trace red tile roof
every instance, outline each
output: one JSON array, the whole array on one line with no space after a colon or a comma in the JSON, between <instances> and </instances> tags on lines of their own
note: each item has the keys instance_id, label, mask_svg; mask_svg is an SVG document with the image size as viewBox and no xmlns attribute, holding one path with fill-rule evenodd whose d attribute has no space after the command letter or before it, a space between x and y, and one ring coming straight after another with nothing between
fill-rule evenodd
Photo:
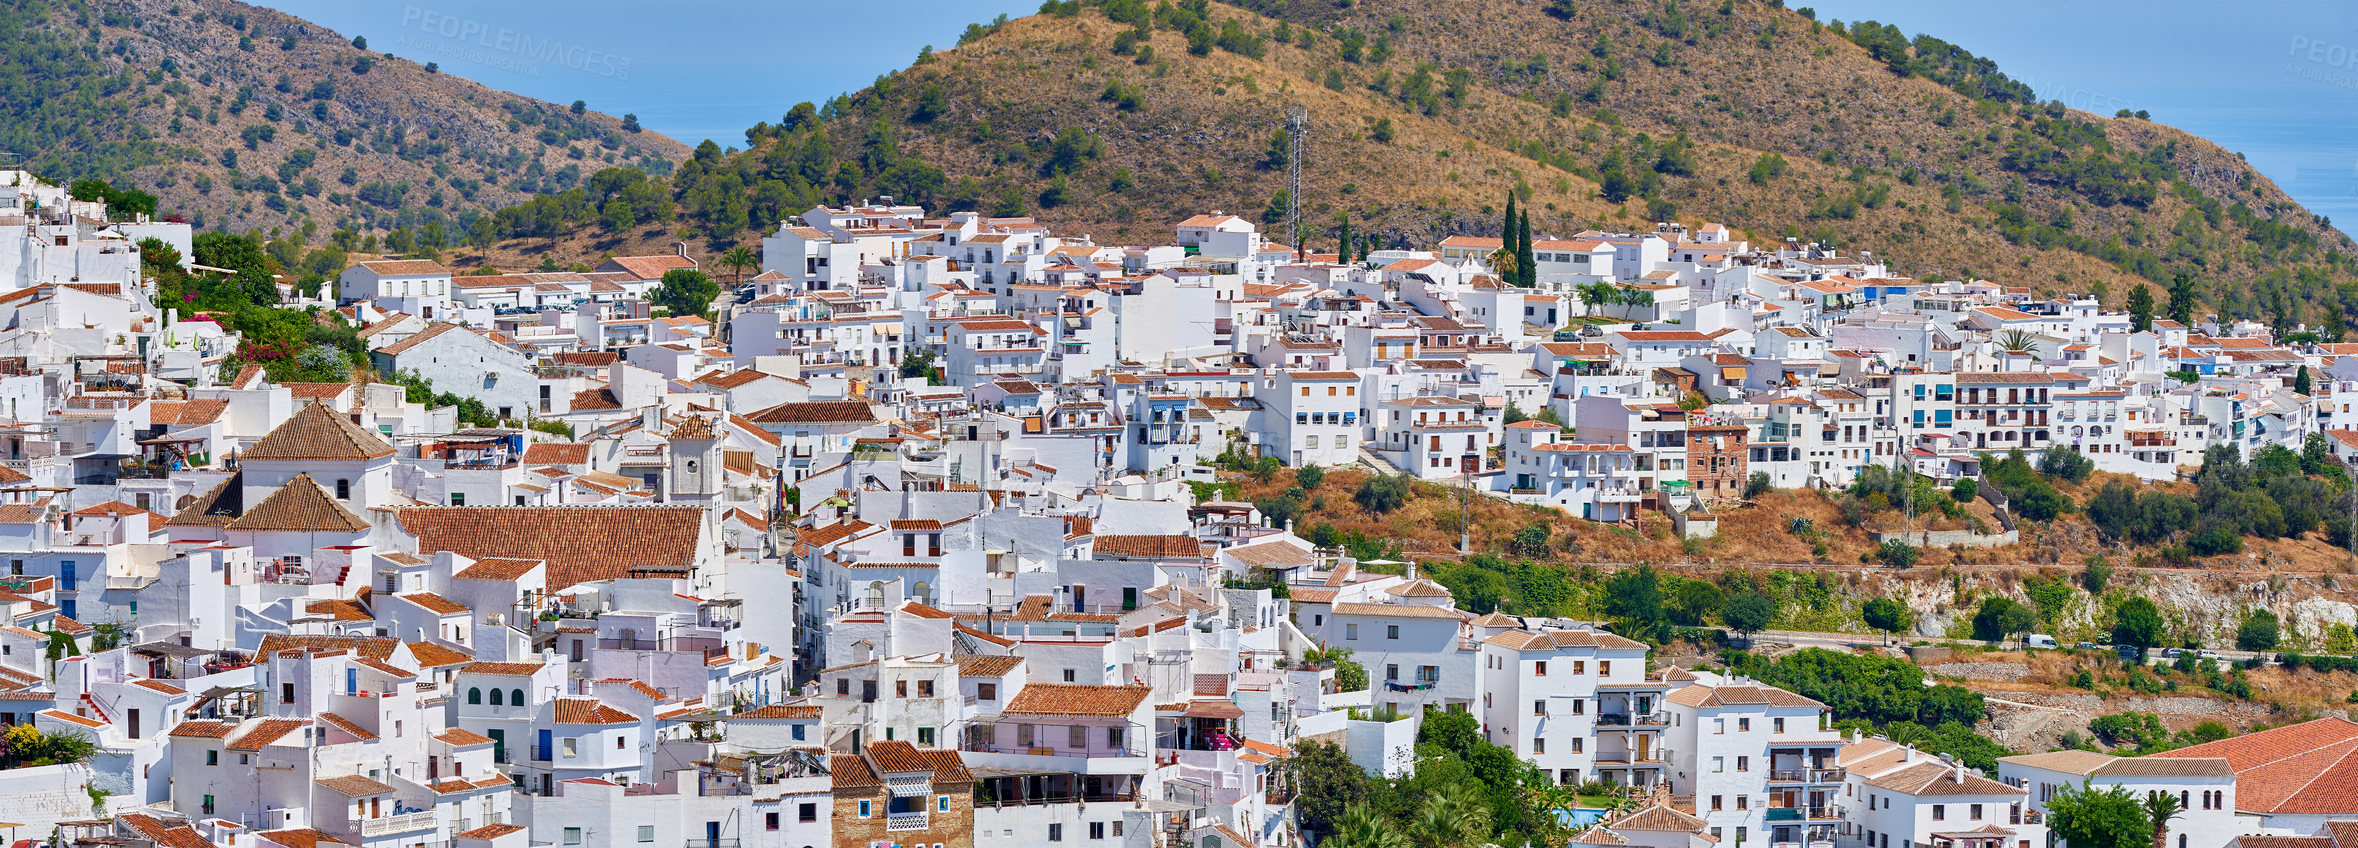
<instances>
[{"instance_id":1,"label":"red tile roof","mask_svg":"<svg viewBox=\"0 0 2358 848\"><path fill-rule=\"evenodd\" d=\"M410 507L397 510L396 517L401 529L417 536L419 552L450 551L475 559L502 558L537 559L546 563L549 589L556 590L586 582L627 577L634 566L692 567L699 553L705 514L701 508L672 506L471 507Z\"/></svg>"}]
</instances>

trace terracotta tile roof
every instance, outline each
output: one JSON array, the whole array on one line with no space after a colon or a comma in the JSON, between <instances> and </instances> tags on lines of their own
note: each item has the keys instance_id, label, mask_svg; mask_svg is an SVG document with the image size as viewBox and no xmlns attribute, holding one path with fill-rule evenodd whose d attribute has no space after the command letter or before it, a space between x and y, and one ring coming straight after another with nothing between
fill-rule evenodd
<instances>
[{"instance_id":1,"label":"terracotta tile roof","mask_svg":"<svg viewBox=\"0 0 2358 848\"><path fill-rule=\"evenodd\" d=\"M125 503L111 500L73 511L72 515L80 517L119 517L131 515L146 515L150 517L150 528L160 528L168 519L162 515Z\"/></svg>"},{"instance_id":2,"label":"terracotta tile roof","mask_svg":"<svg viewBox=\"0 0 2358 848\"><path fill-rule=\"evenodd\" d=\"M915 771L932 771L935 784L971 782L973 778L956 750L920 749L905 741L889 740L869 743L866 754L876 768L886 773L899 773Z\"/></svg>"},{"instance_id":3,"label":"terracotta tile roof","mask_svg":"<svg viewBox=\"0 0 2358 848\"><path fill-rule=\"evenodd\" d=\"M465 747L479 745L492 744L498 740L461 728L450 728L434 737L438 740L449 745Z\"/></svg>"},{"instance_id":4,"label":"terracotta tile roof","mask_svg":"<svg viewBox=\"0 0 2358 848\"><path fill-rule=\"evenodd\" d=\"M1918 797L1967 795L1974 796L2011 795L2022 796L2026 791L1972 773L1957 766L1941 762L1923 762L1868 779L1868 785Z\"/></svg>"},{"instance_id":5,"label":"terracotta tile roof","mask_svg":"<svg viewBox=\"0 0 2358 848\"><path fill-rule=\"evenodd\" d=\"M304 721L289 719L264 719L251 724L249 728L226 746L229 750L248 751L258 751L304 725Z\"/></svg>"},{"instance_id":6,"label":"terracotta tile roof","mask_svg":"<svg viewBox=\"0 0 2358 848\"><path fill-rule=\"evenodd\" d=\"M494 557L480 560L452 575L459 579L496 580L514 580L522 577L541 564L538 560L503 558Z\"/></svg>"},{"instance_id":7,"label":"terracotta tile roof","mask_svg":"<svg viewBox=\"0 0 2358 848\"><path fill-rule=\"evenodd\" d=\"M399 595L397 597L433 612L446 615L472 612L469 608L450 599L431 592L419 592Z\"/></svg>"},{"instance_id":8,"label":"terracotta tile roof","mask_svg":"<svg viewBox=\"0 0 2358 848\"><path fill-rule=\"evenodd\" d=\"M306 473L299 472L290 481L243 514L226 525L227 529L245 531L316 532L358 532L370 529L371 525L334 500Z\"/></svg>"},{"instance_id":9,"label":"terracotta tile roof","mask_svg":"<svg viewBox=\"0 0 2358 848\"><path fill-rule=\"evenodd\" d=\"M317 848L322 845L350 845L354 843L342 841L341 837L310 828L258 832L256 836L290 848Z\"/></svg>"},{"instance_id":10,"label":"terracotta tile roof","mask_svg":"<svg viewBox=\"0 0 2358 848\"><path fill-rule=\"evenodd\" d=\"M171 695L185 694L186 690L181 687L161 681L150 679L138 679L136 684L149 690Z\"/></svg>"},{"instance_id":11,"label":"terracotta tile roof","mask_svg":"<svg viewBox=\"0 0 2358 848\"><path fill-rule=\"evenodd\" d=\"M118 819L127 827L156 844L160 848L214 848L213 843L199 834L185 822L160 820L144 814L125 814Z\"/></svg>"},{"instance_id":12,"label":"terracotta tile roof","mask_svg":"<svg viewBox=\"0 0 2358 848\"><path fill-rule=\"evenodd\" d=\"M1001 712L1013 715L1043 715L1121 717L1129 716L1151 693L1151 688L1143 686L1099 686L1067 684L1035 683L1026 686L1009 701Z\"/></svg>"},{"instance_id":13,"label":"terracotta tile roof","mask_svg":"<svg viewBox=\"0 0 2358 848\"><path fill-rule=\"evenodd\" d=\"M870 423L876 420L870 406L865 401L801 401L783 403L748 414L744 417L758 424L835 423Z\"/></svg>"},{"instance_id":14,"label":"terracotta tile roof","mask_svg":"<svg viewBox=\"0 0 2358 848\"><path fill-rule=\"evenodd\" d=\"M451 332L464 332L464 328L452 323L438 322L430 325L418 332L375 351L390 356L398 356L418 347L428 341Z\"/></svg>"},{"instance_id":15,"label":"terracotta tile roof","mask_svg":"<svg viewBox=\"0 0 2358 848\"><path fill-rule=\"evenodd\" d=\"M380 260L357 263L361 267L382 276L426 276L447 275L451 273L450 269L430 260Z\"/></svg>"},{"instance_id":16,"label":"terracotta tile roof","mask_svg":"<svg viewBox=\"0 0 2358 848\"><path fill-rule=\"evenodd\" d=\"M568 443L536 442L527 447L522 458L523 463L529 465L585 465L589 463L591 445L585 443Z\"/></svg>"},{"instance_id":17,"label":"terracotta tile roof","mask_svg":"<svg viewBox=\"0 0 2358 848\"><path fill-rule=\"evenodd\" d=\"M604 704L596 699L586 698L560 698L555 701L555 724L596 724L605 725L634 723L638 720L627 713Z\"/></svg>"},{"instance_id":18,"label":"terracotta tile roof","mask_svg":"<svg viewBox=\"0 0 2358 848\"><path fill-rule=\"evenodd\" d=\"M1194 537L1182 535L1097 535L1092 549L1099 555L1139 558L1201 558L1205 556L1202 542Z\"/></svg>"},{"instance_id":19,"label":"terracotta tile roof","mask_svg":"<svg viewBox=\"0 0 2358 848\"><path fill-rule=\"evenodd\" d=\"M545 666L540 663L510 662L486 662L474 662L457 670L462 673L480 674L502 676L532 676Z\"/></svg>"},{"instance_id":20,"label":"terracotta tile roof","mask_svg":"<svg viewBox=\"0 0 2358 848\"><path fill-rule=\"evenodd\" d=\"M824 711L817 705L803 704L771 704L756 709L735 714L727 717L731 720L798 719L819 719Z\"/></svg>"},{"instance_id":21,"label":"terracotta tile roof","mask_svg":"<svg viewBox=\"0 0 2358 848\"><path fill-rule=\"evenodd\" d=\"M232 473L210 490L199 496L186 507L175 514L166 523L170 526L225 526L237 517L242 508L242 486L240 473Z\"/></svg>"},{"instance_id":22,"label":"terracotta tile roof","mask_svg":"<svg viewBox=\"0 0 2358 848\"><path fill-rule=\"evenodd\" d=\"M622 408L619 399L608 388L587 389L576 393L571 400L571 408L575 410L595 411L618 410Z\"/></svg>"},{"instance_id":23,"label":"terracotta tile roof","mask_svg":"<svg viewBox=\"0 0 2358 848\"><path fill-rule=\"evenodd\" d=\"M1339 603L1334 605L1333 612L1339 615L1347 614L1386 617L1440 618L1462 619L1465 615L1459 611L1414 603L1386 604L1356 603Z\"/></svg>"},{"instance_id":24,"label":"terracotta tile roof","mask_svg":"<svg viewBox=\"0 0 2358 848\"><path fill-rule=\"evenodd\" d=\"M297 400L328 400L339 396L353 388L350 382L286 382L278 384L290 390L292 397Z\"/></svg>"},{"instance_id":25,"label":"terracotta tile roof","mask_svg":"<svg viewBox=\"0 0 2358 848\"><path fill-rule=\"evenodd\" d=\"M1709 825L1705 820L1661 804L1656 804L1628 815L1608 825L1615 830L1671 831L1693 833L1700 833Z\"/></svg>"},{"instance_id":26,"label":"terracotta tile roof","mask_svg":"<svg viewBox=\"0 0 2358 848\"><path fill-rule=\"evenodd\" d=\"M175 737L224 739L236 726L228 722L205 720L187 720L176 725L168 735Z\"/></svg>"},{"instance_id":27,"label":"terracotta tile roof","mask_svg":"<svg viewBox=\"0 0 2358 848\"><path fill-rule=\"evenodd\" d=\"M272 430L241 455L244 460L320 461L347 461L371 459L393 455L396 448L318 402L306 403L289 419Z\"/></svg>"},{"instance_id":28,"label":"terracotta tile roof","mask_svg":"<svg viewBox=\"0 0 2358 848\"><path fill-rule=\"evenodd\" d=\"M324 615L339 621L370 621L375 617L359 601L348 599L309 600L305 604L305 613L311 615Z\"/></svg>"},{"instance_id":29,"label":"terracotta tile roof","mask_svg":"<svg viewBox=\"0 0 2358 848\"><path fill-rule=\"evenodd\" d=\"M1023 657L973 654L962 654L955 657L961 676L992 677L1003 677L1012 672L1025 661Z\"/></svg>"},{"instance_id":30,"label":"terracotta tile roof","mask_svg":"<svg viewBox=\"0 0 2358 848\"><path fill-rule=\"evenodd\" d=\"M663 506L575 507L406 507L395 513L401 529L416 536L420 551L449 551L477 559L510 557L545 561L550 589L555 590L586 582L627 577L632 568L641 566L690 567L695 563L703 535L704 511L698 507Z\"/></svg>"},{"instance_id":31,"label":"terracotta tile roof","mask_svg":"<svg viewBox=\"0 0 2358 848\"><path fill-rule=\"evenodd\" d=\"M2157 758L2224 758L2236 773L2237 809L2285 815L2342 814L2358 808L2358 724L2342 718L2325 718L2151 755Z\"/></svg>"},{"instance_id":32,"label":"terracotta tile roof","mask_svg":"<svg viewBox=\"0 0 2358 848\"><path fill-rule=\"evenodd\" d=\"M855 789L870 789L883 786L883 782L859 755L835 754L828 759L832 788L836 790Z\"/></svg>"},{"instance_id":33,"label":"terracotta tile roof","mask_svg":"<svg viewBox=\"0 0 2358 848\"><path fill-rule=\"evenodd\" d=\"M317 715L320 721L345 732L361 740L374 740L378 738L377 734L362 727L332 712L322 712Z\"/></svg>"},{"instance_id":34,"label":"terracotta tile roof","mask_svg":"<svg viewBox=\"0 0 2358 848\"><path fill-rule=\"evenodd\" d=\"M480 839L488 840L527 830L519 825L502 823L493 823L455 834L455 838Z\"/></svg>"},{"instance_id":35,"label":"terracotta tile roof","mask_svg":"<svg viewBox=\"0 0 2358 848\"><path fill-rule=\"evenodd\" d=\"M669 270L697 268L697 264L694 260L674 254L656 254L658 255L613 257L598 267L601 272L610 268L630 275L637 280L659 280Z\"/></svg>"},{"instance_id":36,"label":"terracotta tile roof","mask_svg":"<svg viewBox=\"0 0 2358 848\"><path fill-rule=\"evenodd\" d=\"M336 652L350 652L367 659L382 660L391 656L402 643L391 637L269 634L264 636L258 650L261 661L267 662L269 656L285 651Z\"/></svg>"},{"instance_id":37,"label":"terracotta tile roof","mask_svg":"<svg viewBox=\"0 0 2358 848\"><path fill-rule=\"evenodd\" d=\"M408 644L412 657L421 669L437 668L443 666L470 663L474 660L468 653L436 643L420 641Z\"/></svg>"}]
</instances>

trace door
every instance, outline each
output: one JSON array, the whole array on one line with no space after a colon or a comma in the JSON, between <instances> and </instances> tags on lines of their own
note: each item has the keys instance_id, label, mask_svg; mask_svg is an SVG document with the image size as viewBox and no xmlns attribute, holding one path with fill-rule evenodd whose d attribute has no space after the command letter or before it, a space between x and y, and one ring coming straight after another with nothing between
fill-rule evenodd
<instances>
[{"instance_id":1,"label":"door","mask_svg":"<svg viewBox=\"0 0 2358 848\"><path fill-rule=\"evenodd\" d=\"M721 823L718 821L707 821L705 825L706 842L707 846L717 846L720 838L720 827Z\"/></svg>"},{"instance_id":2,"label":"door","mask_svg":"<svg viewBox=\"0 0 2358 848\"><path fill-rule=\"evenodd\" d=\"M494 741L494 754L495 762L508 762L507 753L505 749L505 729L489 729L486 734Z\"/></svg>"},{"instance_id":3,"label":"door","mask_svg":"<svg viewBox=\"0 0 2358 848\"><path fill-rule=\"evenodd\" d=\"M537 734L534 755L535 760L547 760L552 759L553 729L538 729Z\"/></svg>"}]
</instances>

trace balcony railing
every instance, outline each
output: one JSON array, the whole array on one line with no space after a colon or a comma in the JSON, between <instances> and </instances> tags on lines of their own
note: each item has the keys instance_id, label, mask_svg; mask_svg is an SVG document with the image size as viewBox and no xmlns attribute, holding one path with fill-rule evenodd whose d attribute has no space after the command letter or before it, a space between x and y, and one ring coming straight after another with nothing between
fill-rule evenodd
<instances>
[{"instance_id":1,"label":"balcony railing","mask_svg":"<svg viewBox=\"0 0 2358 848\"><path fill-rule=\"evenodd\" d=\"M887 832L922 830L928 826L928 814L923 812L912 812L910 813L888 813L886 818Z\"/></svg>"},{"instance_id":2,"label":"balcony railing","mask_svg":"<svg viewBox=\"0 0 2358 848\"><path fill-rule=\"evenodd\" d=\"M422 811L364 820L361 823L361 836L371 837L430 829L437 825L433 811Z\"/></svg>"},{"instance_id":3,"label":"balcony railing","mask_svg":"<svg viewBox=\"0 0 2358 848\"><path fill-rule=\"evenodd\" d=\"M1767 812L1767 821L1793 821L1831 819L1836 817L1832 808L1828 806L1811 806L1809 807L1772 807Z\"/></svg>"},{"instance_id":4,"label":"balcony railing","mask_svg":"<svg viewBox=\"0 0 2358 848\"><path fill-rule=\"evenodd\" d=\"M1598 715L1597 725L1601 727L1608 726L1667 726L1670 722L1669 714L1664 711L1646 714L1612 713L1602 713Z\"/></svg>"},{"instance_id":5,"label":"balcony railing","mask_svg":"<svg viewBox=\"0 0 2358 848\"><path fill-rule=\"evenodd\" d=\"M684 848L739 848L741 843L739 838L704 838L685 840Z\"/></svg>"}]
</instances>

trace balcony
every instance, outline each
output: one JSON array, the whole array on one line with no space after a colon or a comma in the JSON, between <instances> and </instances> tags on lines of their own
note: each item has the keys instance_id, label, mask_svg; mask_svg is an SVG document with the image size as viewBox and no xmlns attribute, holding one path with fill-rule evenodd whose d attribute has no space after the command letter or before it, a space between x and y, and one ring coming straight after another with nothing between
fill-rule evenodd
<instances>
[{"instance_id":1,"label":"balcony","mask_svg":"<svg viewBox=\"0 0 2358 848\"><path fill-rule=\"evenodd\" d=\"M1809 807L1773 807L1768 810L1766 820L1772 822L1784 821L1829 820L1837 818L1835 811L1829 806L1813 806Z\"/></svg>"},{"instance_id":2,"label":"balcony","mask_svg":"<svg viewBox=\"0 0 2358 848\"><path fill-rule=\"evenodd\" d=\"M1649 714L1599 713L1596 725L1603 727L1622 727L1633 726L1637 727L1666 726L1670 724L1670 715L1666 712L1657 712Z\"/></svg>"},{"instance_id":3,"label":"balcony","mask_svg":"<svg viewBox=\"0 0 2358 848\"><path fill-rule=\"evenodd\" d=\"M1770 776L1770 783L1839 783L1845 779L1846 773L1842 768L1819 768L1813 769L1795 768L1793 769L1773 769Z\"/></svg>"},{"instance_id":4,"label":"balcony","mask_svg":"<svg viewBox=\"0 0 2358 848\"><path fill-rule=\"evenodd\" d=\"M897 832L923 830L927 828L929 819L926 812L897 813L887 813L886 820L886 831L891 832Z\"/></svg>"},{"instance_id":5,"label":"balcony","mask_svg":"<svg viewBox=\"0 0 2358 848\"><path fill-rule=\"evenodd\" d=\"M364 820L361 823L360 832L363 837L373 837L432 829L437 825L433 811L422 811Z\"/></svg>"},{"instance_id":6,"label":"balcony","mask_svg":"<svg viewBox=\"0 0 2358 848\"><path fill-rule=\"evenodd\" d=\"M740 838L704 838L702 839L690 839L685 841L684 848L740 848Z\"/></svg>"}]
</instances>

